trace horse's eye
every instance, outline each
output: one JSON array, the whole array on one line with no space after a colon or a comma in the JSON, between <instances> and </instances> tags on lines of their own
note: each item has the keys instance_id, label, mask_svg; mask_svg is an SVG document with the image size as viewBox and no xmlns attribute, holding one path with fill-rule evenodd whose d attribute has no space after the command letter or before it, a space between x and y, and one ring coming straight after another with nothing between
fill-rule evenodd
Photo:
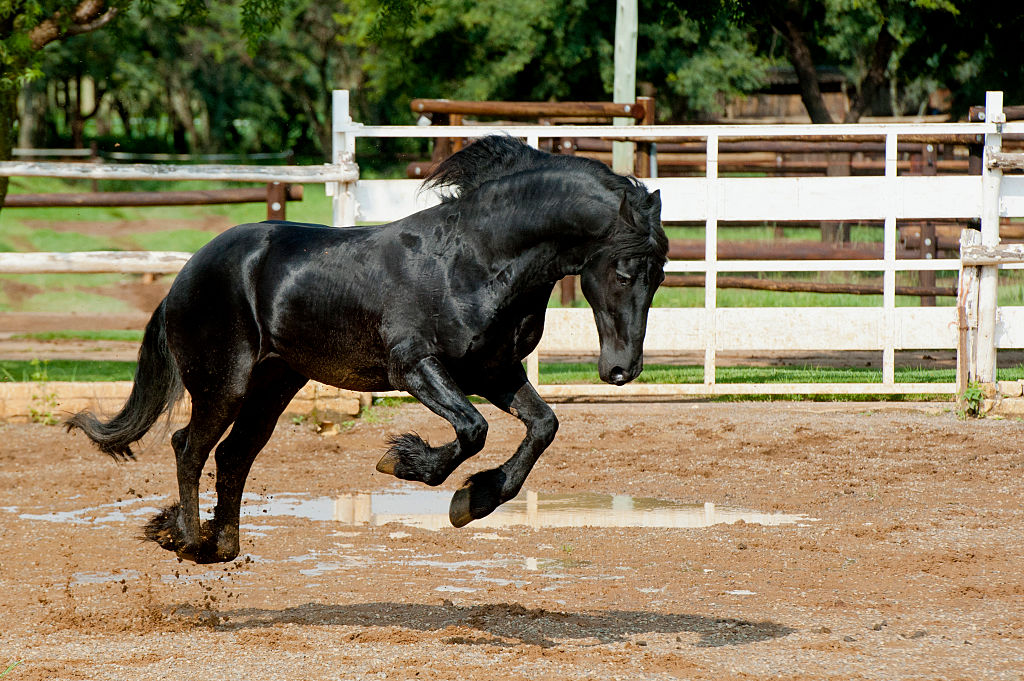
<instances>
[{"instance_id":1,"label":"horse's eye","mask_svg":"<svg viewBox=\"0 0 1024 681\"><path fill-rule=\"evenodd\" d=\"M621 284L626 285L630 283L634 280L634 276L628 273L621 270L616 270L615 272L617 280Z\"/></svg>"}]
</instances>

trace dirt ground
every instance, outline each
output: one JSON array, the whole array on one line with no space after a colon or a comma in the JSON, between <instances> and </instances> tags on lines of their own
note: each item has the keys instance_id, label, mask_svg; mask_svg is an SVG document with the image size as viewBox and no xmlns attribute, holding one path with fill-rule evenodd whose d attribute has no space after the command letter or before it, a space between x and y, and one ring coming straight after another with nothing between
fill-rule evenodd
<instances>
[{"instance_id":1,"label":"dirt ground","mask_svg":"<svg viewBox=\"0 0 1024 681\"><path fill-rule=\"evenodd\" d=\"M826 405L806 403L678 403L618 405L556 404L562 430L527 482L536 504L529 526L475 524L431 530L386 512L387 499L405 499L404 512L446 510L448 496L468 473L499 464L524 434L517 421L482 405L492 425L487 449L444 484L439 498L373 470L388 435L414 430L434 442L450 436L449 426L416 404L379 408L330 438L285 418L250 475L240 558L228 565L194 566L135 538L148 516L177 496L167 437L153 439L133 464L116 464L87 445L84 437L41 425L4 425L0 431L0 671L20 660L6 679L543 679L1024 679L1024 457L1020 444L1024 423L1008 420L959 421L946 405ZM709 502L723 520L735 508L774 514L704 527L667 527L688 504L708 518ZM793 523L759 525L776 514L794 514Z\"/></svg>"}]
</instances>

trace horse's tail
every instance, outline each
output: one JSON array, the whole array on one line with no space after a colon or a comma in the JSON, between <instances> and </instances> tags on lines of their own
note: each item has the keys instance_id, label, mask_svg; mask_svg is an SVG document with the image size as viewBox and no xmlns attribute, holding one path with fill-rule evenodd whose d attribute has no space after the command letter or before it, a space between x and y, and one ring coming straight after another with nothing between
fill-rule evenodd
<instances>
[{"instance_id":1,"label":"horse's tail","mask_svg":"<svg viewBox=\"0 0 1024 681\"><path fill-rule=\"evenodd\" d=\"M150 430L162 413L170 410L183 394L180 372L168 348L165 330L164 302L160 303L146 327L140 351L132 389L126 402L118 414L105 423L88 411L78 412L64 423L68 431L78 427L104 452L119 460L135 458L130 446Z\"/></svg>"}]
</instances>

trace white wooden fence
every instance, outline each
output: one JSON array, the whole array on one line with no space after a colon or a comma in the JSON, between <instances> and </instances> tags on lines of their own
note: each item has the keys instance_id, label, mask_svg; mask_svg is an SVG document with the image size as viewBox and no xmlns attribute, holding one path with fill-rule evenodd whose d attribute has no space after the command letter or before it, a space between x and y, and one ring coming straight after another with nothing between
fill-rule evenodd
<instances>
[{"instance_id":1,"label":"white wooden fence","mask_svg":"<svg viewBox=\"0 0 1024 681\"><path fill-rule=\"evenodd\" d=\"M995 248L999 242L999 218L1024 216L1024 176L1003 176L1000 167L1016 162L1000 152L1002 133L1024 133L1024 123L1004 123L1001 92L987 93L986 123L842 125L635 126L629 129L630 139L694 138L707 140L706 177L645 179L647 187L661 189L665 221L703 221L706 226L706 252L704 261L670 261L666 271L706 274L705 299L703 308L656 308L651 311L645 350L652 353L704 351L704 379L702 384L540 385L541 395L554 398L666 398L689 395L756 394L870 394L955 393L957 383L896 383L895 350L957 349L960 334L957 307L913 308L896 306L895 288L897 271L961 270L960 259L896 260L897 219L980 218L982 245ZM879 260L820 261L806 260L718 261L717 254L719 222L821 220L884 220L884 257ZM720 178L717 171L719 141L726 138L885 138L885 175L876 177ZM821 271L866 271L883 273L882 307L719 308L716 281L719 272L816 272ZM871 350L882 351L881 383L727 384L715 382L716 354L725 351L838 351ZM364 126L350 119L347 91L334 91L333 163L354 161L356 138L478 137L504 130L536 147L542 138L581 137L622 137L622 131L605 126L519 126L501 129L489 126ZM395 220L436 202L438 197L420 192L417 180L361 180L334 186L334 225ZM981 176L898 176L896 147L901 136L930 135L975 135L985 139L985 163ZM997 265L985 265L980 273L977 328L972 378L987 382L995 380L995 348L1024 348L1024 307L996 307ZM550 309L539 353L595 352L599 342L589 309ZM537 383L537 355L529 360L530 377Z\"/></svg>"},{"instance_id":2,"label":"white wooden fence","mask_svg":"<svg viewBox=\"0 0 1024 681\"><path fill-rule=\"evenodd\" d=\"M1024 176L1002 175L1003 167L1017 167L1021 161L1001 152L1002 133L1024 133L1024 123L1004 123L1001 93L988 93L986 123L853 125L633 126L629 138L686 137L707 140L706 177L644 180L651 189L661 188L665 221L703 221L707 229L704 261L672 261L667 271L706 274L703 308L656 308L651 311L645 348L650 353L704 352L704 381L698 384L544 385L539 390L546 398L665 399L690 395L753 394L859 394L955 393L956 383L896 383L895 350L958 348L961 325L956 307L919 308L895 307L895 283L897 271L963 269L960 259L896 260L897 219L980 218L981 248L966 267L980 267L976 288L961 291L961 302L976 312L976 333L970 352L971 377L988 383L995 378L995 348L1024 348L1024 307L996 307L997 267L1019 267L1020 255L999 249L999 217L1024 217ZM325 183L333 197L333 225L395 220L437 202L437 196L420 192L417 180L360 180L355 156L356 138L477 137L503 130L488 126L364 126L350 119L347 90L333 92L333 164L318 167L142 166L123 167L86 164L0 163L0 175L40 175L89 178L214 179ZM884 220L884 258L877 260L825 261L801 260L718 261L718 223L751 220ZM721 178L717 171L719 140L730 138L804 138L885 138L886 145L885 175L873 177L776 178ZM884 273L882 307L718 308L716 280L719 272L814 272L819 271L867 271ZM829 351L872 350L882 352L881 383L741 384L715 382L716 353L727 351ZM902 135L983 135L985 146L984 172L979 176L907 177L896 174L897 144ZM168 253L0 254L0 272L69 272L178 271L188 254ZM599 341L589 309L550 309L539 353L588 353L597 351ZM537 147L541 138L582 137L621 138L623 128L588 126L519 126L503 129ZM537 384L537 354L528 361L531 376Z\"/></svg>"}]
</instances>

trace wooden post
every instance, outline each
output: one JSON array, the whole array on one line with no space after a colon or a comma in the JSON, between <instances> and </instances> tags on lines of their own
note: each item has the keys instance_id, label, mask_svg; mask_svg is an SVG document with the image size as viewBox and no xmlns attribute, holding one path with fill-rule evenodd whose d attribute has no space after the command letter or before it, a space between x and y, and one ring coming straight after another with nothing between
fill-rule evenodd
<instances>
[{"instance_id":1,"label":"wooden post","mask_svg":"<svg viewBox=\"0 0 1024 681\"><path fill-rule=\"evenodd\" d=\"M98 150L98 143L94 140L90 142L90 152L89 161L93 163L102 163L102 160L99 155ZM99 192L98 184L98 180L93 179L91 184L92 192Z\"/></svg>"},{"instance_id":2,"label":"wooden post","mask_svg":"<svg viewBox=\"0 0 1024 681\"><path fill-rule=\"evenodd\" d=\"M459 137L448 140L450 144L451 152L453 154L459 151L463 148L465 142L464 138ZM462 126L464 117L462 114L451 114L449 118L449 125L456 126Z\"/></svg>"},{"instance_id":3,"label":"wooden post","mask_svg":"<svg viewBox=\"0 0 1024 681\"><path fill-rule=\"evenodd\" d=\"M850 226L842 221L822 221L821 226L821 236L823 242L836 243L844 243L849 242ZM851 153L834 152L827 154L828 162L826 175L830 177L848 177L851 173Z\"/></svg>"},{"instance_id":4,"label":"wooden post","mask_svg":"<svg viewBox=\"0 0 1024 681\"><path fill-rule=\"evenodd\" d=\"M922 224L920 239L920 258L925 259L935 259L938 253L935 224L929 221ZM927 176L937 176L936 152L935 145L930 143L925 145L921 154L922 160L921 174ZM918 274L920 287L934 287L936 283L936 272L932 270L921 270ZM921 306L935 307L936 303L936 296L922 296L920 300Z\"/></svg>"},{"instance_id":5,"label":"wooden post","mask_svg":"<svg viewBox=\"0 0 1024 681\"><path fill-rule=\"evenodd\" d=\"M279 182L267 183L267 220L286 220L286 214L287 186Z\"/></svg>"},{"instance_id":6,"label":"wooden post","mask_svg":"<svg viewBox=\"0 0 1024 681\"><path fill-rule=\"evenodd\" d=\"M453 153L453 140L450 138L435 138L431 158L432 163L436 164L448 157ZM451 125L450 114L446 113L433 113L431 119L431 124L434 125L444 126Z\"/></svg>"},{"instance_id":7,"label":"wooden post","mask_svg":"<svg viewBox=\"0 0 1024 681\"><path fill-rule=\"evenodd\" d=\"M634 166L634 173L637 178L645 178L652 177L651 161L652 157L651 150L653 142L642 142L636 144L636 160ZM642 105L644 110L644 116L640 123L644 125L655 125L655 103L653 97L637 97L636 101L638 105Z\"/></svg>"},{"instance_id":8,"label":"wooden post","mask_svg":"<svg viewBox=\"0 0 1024 681\"><path fill-rule=\"evenodd\" d=\"M562 306L571 307L574 303L576 299L576 282L577 278L574 274L563 278L560 282L560 302Z\"/></svg>"},{"instance_id":9,"label":"wooden post","mask_svg":"<svg viewBox=\"0 0 1024 681\"><path fill-rule=\"evenodd\" d=\"M972 381L977 380L977 366L975 354L977 342L978 316L978 281L980 268L962 265L958 283L957 306L958 331L956 389L958 396L962 395ZM966 229L961 231L960 242L961 257L970 245L981 244L981 234L977 230Z\"/></svg>"}]
</instances>

